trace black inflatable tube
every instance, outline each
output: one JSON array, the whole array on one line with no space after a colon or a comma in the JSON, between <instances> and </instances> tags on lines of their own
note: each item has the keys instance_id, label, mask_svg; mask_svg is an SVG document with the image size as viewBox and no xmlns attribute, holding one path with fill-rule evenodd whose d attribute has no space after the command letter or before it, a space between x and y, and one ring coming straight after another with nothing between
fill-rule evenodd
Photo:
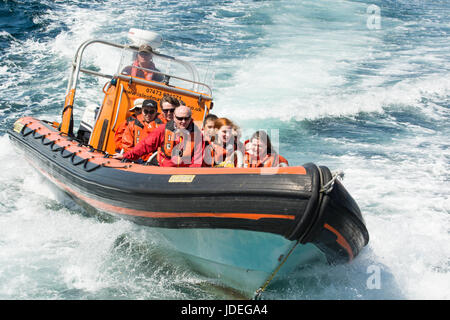
<instances>
[{"instance_id":1,"label":"black inflatable tube","mask_svg":"<svg viewBox=\"0 0 450 320\"><path fill-rule=\"evenodd\" d=\"M279 234L290 240L314 244L324 252L330 262L341 260L352 260L368 242L368 234L359 207L338 180L334 181L333 188L326 192L322 190L323 186L333 178L328 167L319 167L311 163L304 164L306 174L262 176L257 174L244 174L222 175L215 174L197 175L189 188L182 184L168 183L170 175L136 173L90 162L88 158L83 158L61 147L57 147L42 135L36 136L35 131L25 127L18 133L8 129L9 137L26 151L34 162L40 159L40 166L66 186L78 191L89 190L85 195L94 199L114 206L145 211L164 212L203 212L211 207L214 212L227 212L290 215L296 214L294 220L261 218L258 222L242 219L209 218L151 219L135 216L127 217L142 225L182 228L195 227L245 229ZM187 209L185 199L189 199L189 206ZM127 198L126 202L121 201L123 197Z\"/></svg>"},{"instance_id":2,"label":"black inflatable tube","mask_svg":"<svg viewBox=\"0 0 450 320\"><path fill-rule=\"evenodd\" d=\"M330 263L338 263L351 260L358 255L360 251L369 241L369 236L359 208L354 200L339 181L335 179L332 189L324 193L323 201L321 202L316 221L311 227L310 232L305 235L304 241L313 243L325 253ZM327 167L320 167L324 180L328 182L332 179L332 175L330 171Z\"/></svg>"},{"instance_id":3,"label":"black inflatable tube","mask_svg":"<svg viewBox=\"0 0 450 320\"><path fill-rule=\"evenodd\" d=\"M311 193L309 201L307 206L303 214L298 216L295 220L295 225L293 229L290 233L285 237L290 240L298 240L302 243L304 243L303 239L307 233L307 230L309 230L316 219L318 209L321 201L321 197L320 190L322 184L320 175L318 167L312 163L308 163L303 166L311 177Z\"/></svg>"}]
</instances>

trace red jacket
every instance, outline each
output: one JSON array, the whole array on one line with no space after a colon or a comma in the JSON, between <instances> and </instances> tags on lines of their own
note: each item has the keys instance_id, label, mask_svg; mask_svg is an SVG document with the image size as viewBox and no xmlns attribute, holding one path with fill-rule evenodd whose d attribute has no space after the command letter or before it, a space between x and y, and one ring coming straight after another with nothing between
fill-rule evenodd
<instances>
[{"instance_id":1,"label":"red jacket","mask_svg":"<svg viewBox=\"0 0 450 320\"><path fill-rule=\"evenodd\" d=\"M203 154L205 146L203 136L200 130L192 122L188 130L191 134L191 143L193 147L192 151L188 150L187 149L186 154L190 154L189 158L185 157L181 158L173 154L168 156L163 152L166 141L167 134L173 126L173 121L171 121L166 124L163 124L149 133L145 139L140 141L136 146L125 153L123 157L130 160L135 161L144 155L152 153L156 151L160 151L158 155L158 162L161 167L202 167ZM173 149L180 153L181 145L178 135L173 144ZM178 145L178 149L174 147Z\"/></svg>"}]
</instances>

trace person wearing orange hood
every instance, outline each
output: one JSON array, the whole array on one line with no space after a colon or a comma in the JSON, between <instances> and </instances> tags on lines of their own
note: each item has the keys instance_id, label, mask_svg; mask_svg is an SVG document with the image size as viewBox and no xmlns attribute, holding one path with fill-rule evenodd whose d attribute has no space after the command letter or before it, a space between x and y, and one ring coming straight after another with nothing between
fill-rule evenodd
<instances>
[{"instance_id":1,"label":"person wearing orange hood","mask_svg":"<svg viewBox=\"0 0 450 320\"><path fill-rule=\"evenodd\" d=\"M122 143L122 137L125 130L129 124L129 122L135 121L137 117L141 114L142 110L142 104L144 100L145 99L139 98L134 101L134 103L133 107L128 110L131 114L125 121L120 124L116 130L114 137L115 144L116 148L115 147L116 152L120 152L123 148Z\"/></svg>"},{"instance_id":2,"label":"person wearing orange hood","mask_svg":"<svg viewBox=\"0 0 450 320\"><path fill-rule=\"evenodd\" d=\"M136 146L140 141L145 139L148 135L150 133L164 123L161 120L158 116L157 107L157 102L150 99L145 99L142 104L142 113L136 117L135 121L130 121L124 131L121 144L125 152ZM146 155L141 160L146 161L150 155Z\"/></svg>"}]
</instances>

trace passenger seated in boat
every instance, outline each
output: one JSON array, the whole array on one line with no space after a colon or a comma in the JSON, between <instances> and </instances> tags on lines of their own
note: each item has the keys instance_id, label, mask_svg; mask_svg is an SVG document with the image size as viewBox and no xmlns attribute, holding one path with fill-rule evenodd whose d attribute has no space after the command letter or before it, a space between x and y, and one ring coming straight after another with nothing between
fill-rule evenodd
<instances>
[{"instance_id":1,"label":"passenger seated in boat","mask_svg":"<svg viewBox=\"0 0 450 320\"><path fill-rule=\"evenodd\" d=\"M240 127L239 127L236 125L234 125L232 129L233 138L234 144L234 149L240 151L242 156L242 158L245 153L245 147L243 143L241 142L241 138L242 136Z\"/></svg>"},{"instance_id":2,"label":"passenger seated in boat","mask_svg":"<svg viewBox=\"0 0 450 320\"><path fill-rule=\"evenodd\" d=\"M233 130L240 130L232 121L227 118L219 118L214 122L215 135L213 141L208 146L205 151L204 164L205 166L226 167L243 167L243 149L239 149L239 145L236 141L237 136L233 134Z\"/></svg>"},{"instance_id":3,"label":"passenger seated in boat","mask_svg":"<svg viewBox=\"0 0 450 320\"><path fill-rule=\"evenodd\" d=\"M174 118L174 112L176 108L180 106L180 101L174 97L166 94L163 97L160 101L160 107L162 112L159 117L163 122L164 123L166 123L173 120Z\"/></svg>"},{"instance_id":4,"label":"passenger seated in boat","mask_svg":"<svg viewBox=\"0 0 450 320\"><path fill-rule=\"evenodd\" d=\"M120 152L123 148L122 143L122 137L125 130L129 123L133 121L134 122L138 115L140 115L142 111L142 104L144 100L145 99L139 98L134 101L134 103L133 107L129 109L130 116L127 116L127 119L119 125L115 133L114 139L116 148L116 152Z\"/></svg>"},{"instance_id":5,"label":"passenger seated in boat","mask_svg":"<svg viewBox=\"0 0 450 320\"><path fill-rule=\"evenodd\" d=\"M135 118L134 121L130 121L124 131L121 144L125 152L129 150L138 144L142 140L150 133L164 123L158 118L157 107L157 102L151 99L143 100L142 107L142 113ZM146 161L151 154L143 156L142 160Z\"/></svg>"},{"instance_id":6,"label":"passenger seated in boat","mask_svg":"<svg viewBox=\"0 0 450 320\"><path fill-rule=\"evenodd\" d=\"M157 159L159 166L166 167L201 167L202 163L202 157L204 150L204 142L202 132L194 123L191 116L191 109L185 105L181 105L175 109L174 116L174 120L170 121L166 124L161 125L153 131L143 140L134 147L122 155L117 153L112 157L116 159L126 159L134 162L144 155L153 153L158 151Z\"/></svg>"},{"instance_id":7,"label":"passenger seated in boat","mask_svg":"<svg viewBox=\"0 0 450 320\"><path fill-rule=\"evenodd\" d=\"M280 167L289 165L287 160L282 156L276 153L276 152L273 148L269 137L265 131L260 130L254 133L250 139L246 146L245 161L245 167Z\"/></svg>"},{"instance_id":8,"label":"passenger seated in boat","mask_svg":"<svg viewBox=\"0 0 450 320\"><path fill-rule=\"evenodd\" d=\"M125 67L122 71L123 74L132 76L142 78L146 80L151 80L160 82L163 80L163 76L158 73L154 73L150 71L140 69L140 68L151 69L149 70L160 71L156 67L153 61L153 55L152 48L147 45L141 45L138 52L135 57L132 66Z\"/></svg>"},{"instance_id":9,"label":"passenger seated in boat","mask_svg":"<svg viewBox=\"0 0 450 320\"><path fill-rule=\"evenodd\" d=\"M218 118L216 115L212 114L208 114L205 118L203 126L203 133L205 141L208 145L211 141L212 137L216 136L215 135L215 131L214 126L215 122Z\"/></svg>"}]
</instances>

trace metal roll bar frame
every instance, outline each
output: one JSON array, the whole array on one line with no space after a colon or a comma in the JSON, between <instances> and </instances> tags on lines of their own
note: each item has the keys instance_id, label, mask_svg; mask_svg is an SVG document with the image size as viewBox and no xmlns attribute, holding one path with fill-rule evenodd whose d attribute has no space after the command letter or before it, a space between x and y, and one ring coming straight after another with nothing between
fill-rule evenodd
<instances>
[{"instance_id":1,"label":"metal roll bar frame","mask_svg":"<svg viewBox=\"0 0 450 320\"><path fill-rule=\"evenodd\" d=\"M197 70L191 63L174 57L154 52L152 54L163 59L172 61L177 63L183 65L192 76L193 80L184 78L154 70L142 68L138 69L160 74L166 77L172 78L187 82L193 85L192 91L185 89L168 86L168 84L150 81L117 73L113 75L83 68L81 66L82 59L85 49L89 46L97 43L121 49L126 49L138 52L138 47L134 46L118 44L102 40L92 39L84 42L78 47L72 63L71 74L68 82L67 91L68 95L73 88L74 90L73 102L75 99L75 93L79 78L80 72L92 75L109 79L118 78L146 85L150 85L158 88L167 90L168 89L173 92L196 97L196 98L208 100L212 100L212 89L206 84L198 81L199 77ZM209 91L204 95L193 91L198 91L199 85L205 88Z\"/></svg>"}]
</instances>

